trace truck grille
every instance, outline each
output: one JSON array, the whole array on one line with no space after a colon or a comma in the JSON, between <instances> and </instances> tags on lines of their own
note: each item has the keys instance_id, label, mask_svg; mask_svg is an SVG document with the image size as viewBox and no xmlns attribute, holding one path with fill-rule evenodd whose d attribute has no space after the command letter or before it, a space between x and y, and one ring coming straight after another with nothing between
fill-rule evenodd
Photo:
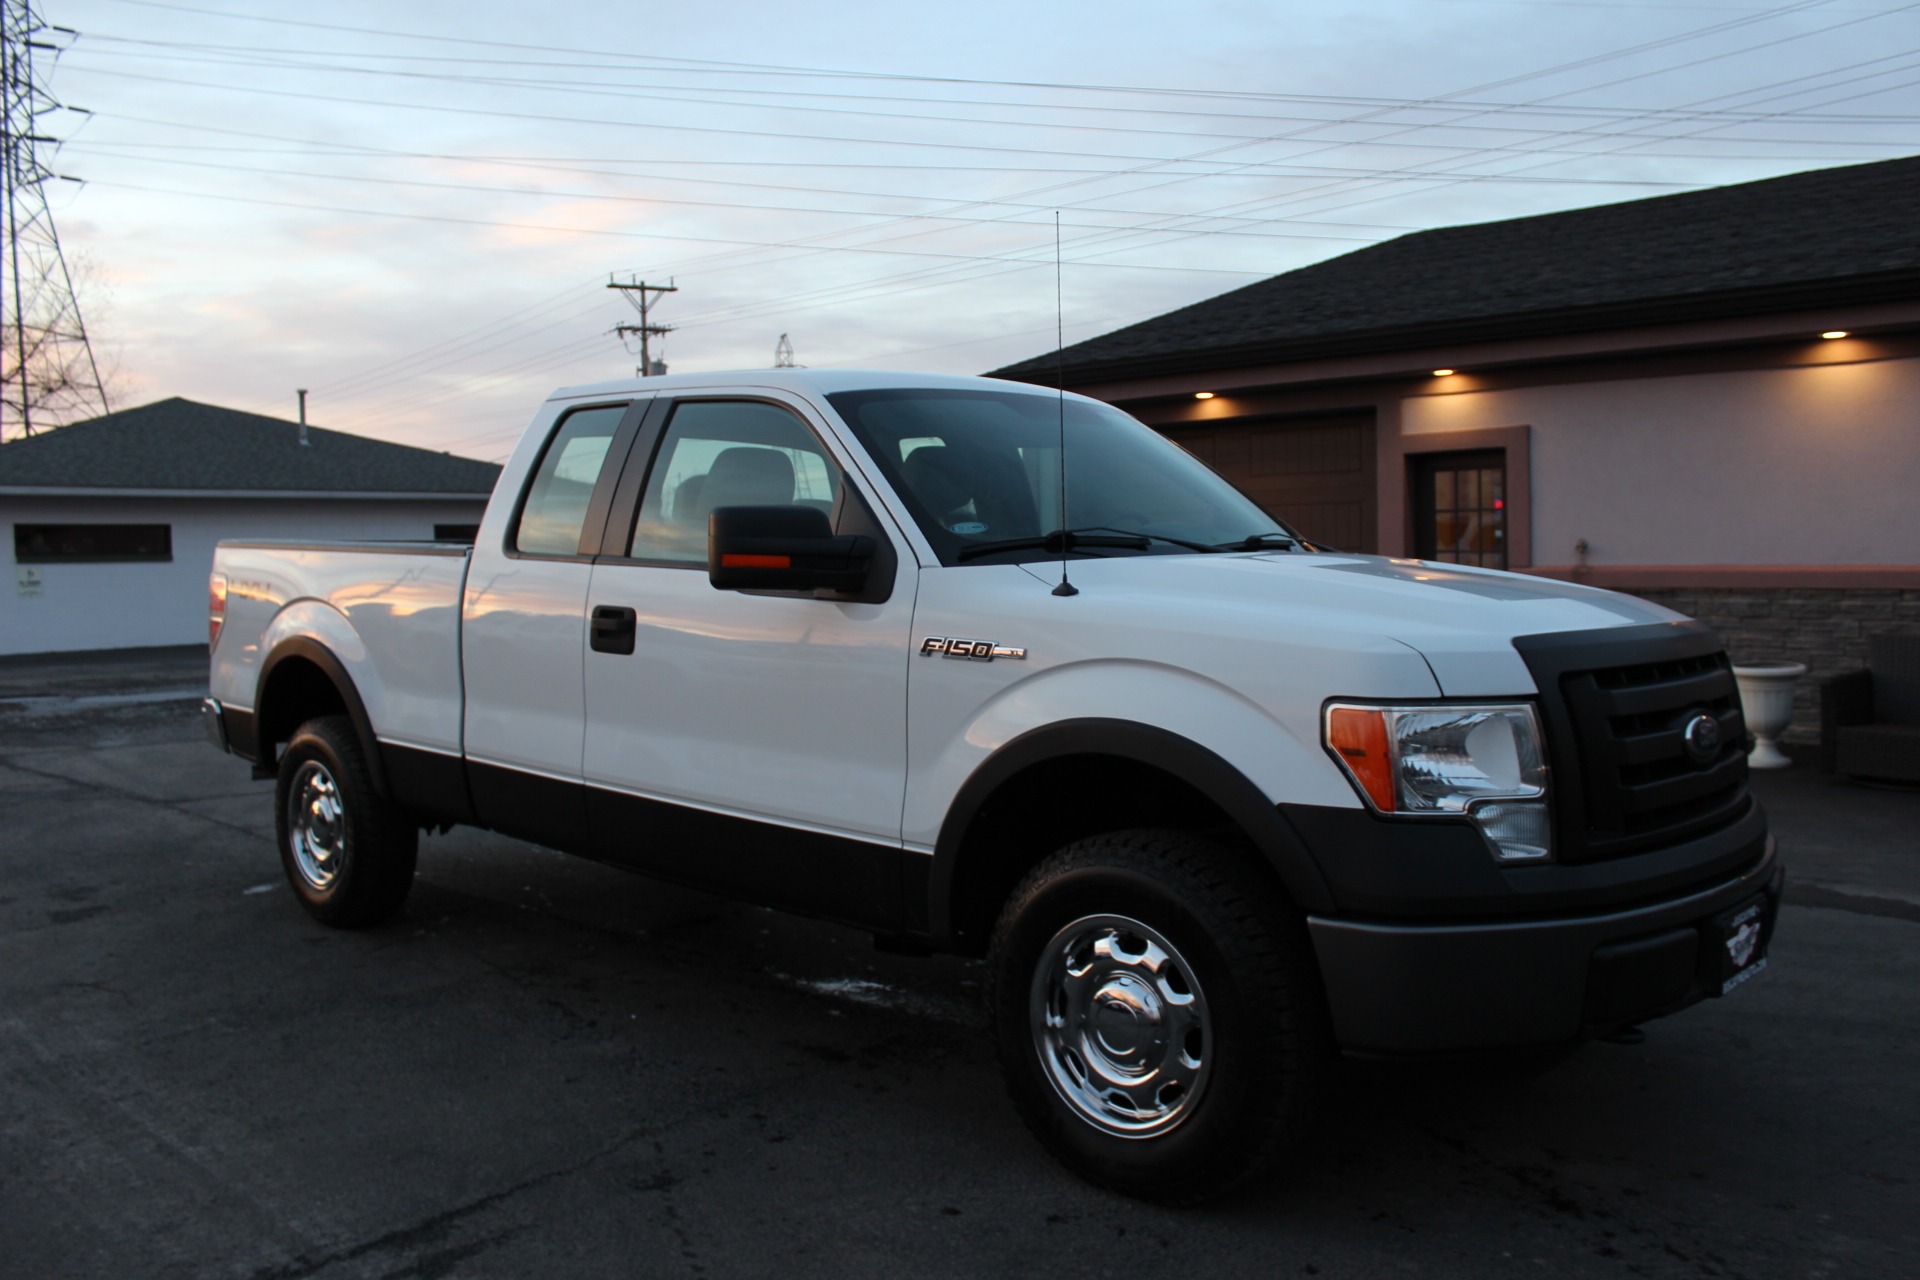
<instances>
[{"instance_id":1,"label":"truck grille","mask_svg":"<svg viewBox=\"0 0 1920 1280\"><path fill-rule=\"evenodd\" d=\"M1694 838L1735 822L1750 808L1744 720L1729 661L1709 629L1690 623L1520 638L1514 644L1534 674L1540 692L1555 782L1557 857L1565 863L1618 857ZM1702 713L1719 726L1719 747L1702 759L1690 754L1683 730Z\"/></svg>"}]
</instances>

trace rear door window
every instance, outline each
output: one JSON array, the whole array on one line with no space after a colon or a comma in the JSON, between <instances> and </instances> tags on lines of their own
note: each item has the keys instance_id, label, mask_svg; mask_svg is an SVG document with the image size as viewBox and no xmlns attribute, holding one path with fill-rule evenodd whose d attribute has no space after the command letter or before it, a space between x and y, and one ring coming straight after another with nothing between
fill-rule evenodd
<instances>
[{"instance_id":1,"label":"rear door window","mask_svg":"<svg viewBox=\"0 0 1920 1280\"><path fill-rule=\"evenodd\" d=\"M576 410L563 419L550 440L530 481L511 545L521 554L572 556L580 553L581 539L594 492L614 437L629 407L618 405Z\"/></svg>"}]
</instances>

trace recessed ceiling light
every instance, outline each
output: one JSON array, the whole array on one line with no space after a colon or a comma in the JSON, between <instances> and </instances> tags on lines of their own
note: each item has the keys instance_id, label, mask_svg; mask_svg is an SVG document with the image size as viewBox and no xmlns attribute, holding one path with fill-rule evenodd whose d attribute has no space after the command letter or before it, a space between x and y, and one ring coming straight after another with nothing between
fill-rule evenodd
<instances>
[{"instance_id":1,"label":"recessed ceiling light","mask_svg":"<svg viewBox=\"0 0 1920 1280\"><path fill-rule=\"evenodd\" d=\"M1456 371L1451 368L1437 368L1432 370L1433 377L1441 377L1453 375Z\"/></svg>"},{"instance_id":2,"label":"recessed ceiling light","mask_svg":"<svg viewBox=\"0 0 1920 1280\"><path fill-rule=\"evenodd\" d=\"M1207 400L1215 398L1215 393L1208 391L1199 391L1194 394L1194 398L1198 400Z\"/></svg>"},{"instance_id":3,"label":"recessed ceiling light","mask_svg":"<svg viewBox=\"0 0 1920 1280\"><path fill-rule=\"evenodd\" d=\"M1823 332L1820 336L1824 339L1831 340L1846 338L1849 334L1848 331L1842 330L1831 330Z\"/></svg>"}]
</instances>

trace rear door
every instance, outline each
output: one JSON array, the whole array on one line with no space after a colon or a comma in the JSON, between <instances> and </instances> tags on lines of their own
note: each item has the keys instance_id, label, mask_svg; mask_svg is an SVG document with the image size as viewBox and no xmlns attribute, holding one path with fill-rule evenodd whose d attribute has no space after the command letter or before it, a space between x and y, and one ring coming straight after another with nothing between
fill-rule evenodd
<instances>
[{"instance_id":1,"label":"rear door","mask_svg":"<svg viewBox=\"0 0 1920 1280\"><path fill-rule=\"evenodd\" d=\"M586 734L583 763L594 847L605 858L767 902L864 924L891 923L899 910L900 817L905 778L906 696L914 574L900 538L849 478L824 423L805 402L770 391L679 395L659 406L631 457L588 594L588 610L617 621L631 611L631 635L605 638L585 655ZM706 516L716 505L813 505L828 513L840 532L871 531L886 543L875 570L889 585L884 599L862 602L798 593L716 591L706 576Z\"/></svg>"},{"instance_id":2,"label":"rear door","mask_svg":"<svg viewBox=\"0 0 1920 1280\"><path fill-rule=\"evenodd\" d=\"M464 741L477 814L485 825L557 846L580 851L585 843L584 805L580 791L584 713L583 666L587 590L618 473L643 419L648 397L625 397L564 407L539 437L537 456L521 474L527 477L502 526L486 525L474 551L463 607L462 654L465 707Z\"/></svg>"}]
</instances>

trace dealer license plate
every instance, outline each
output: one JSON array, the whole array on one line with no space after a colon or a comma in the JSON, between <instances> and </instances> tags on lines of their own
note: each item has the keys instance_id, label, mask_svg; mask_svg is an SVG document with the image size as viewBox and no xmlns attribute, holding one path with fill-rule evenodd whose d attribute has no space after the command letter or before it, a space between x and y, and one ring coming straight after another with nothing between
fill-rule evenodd
<instances>
[{"instance_id":1,"label":"dealer license plate","mask_svg":"<svg viewBox=\"0 0 1920 1280\"><path fill-rule=\"evenodd\" d=\"M1715 922L1720 943L1721 979L1719 994L1726 995L1767 968L1766 946L1767 920L1765 895L1754 898L1717 917Z\"/></svg>"}]
</instances>

